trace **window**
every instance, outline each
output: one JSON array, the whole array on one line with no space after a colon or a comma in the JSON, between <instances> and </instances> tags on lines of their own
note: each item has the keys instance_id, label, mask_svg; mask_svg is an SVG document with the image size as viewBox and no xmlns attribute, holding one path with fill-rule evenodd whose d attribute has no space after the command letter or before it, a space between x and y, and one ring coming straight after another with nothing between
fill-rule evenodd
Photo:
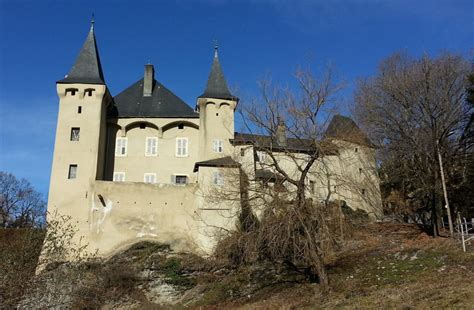
<instances>
[{"instance_id":1,"label":"window","mask_svg":"<svg viewBox=\"0 0 474 310\"><path fill-rule=\"evenodd\" d=\"M179 124L178 127L178 129L184 129L184 124Z\"/></svg>"},{"instance_id":2,"label":"window","mask_svg":"<svg viewBox=\"0 0 474 310\"><path fill-rule=\"evenodd\" d=\"M117 138L116 140L116 144L115 155L118 156L126 156L127 154L127 138Z\"/></svg>"},{"instance_id":3,"label":"window","mask_svg":"<svg viewBox=\"0 0 474 310\"><path fill-rule=\"evenodd\" d=\"M362 168L359 168L359 174L362 174L363 170Z\"/></svg>"},{"instance_id":4,"label":"window","mask_svg":"<svg viewBox=\"0 0 474 310\"><path fill-rule=\"evenodd\" d=\"M82 106L78 106L78 112L76 113L81 114L82 112Z\"/></svg>"},{"instance_id":5,"label":"window","mask_svg":"<svg viewBox=\"0 0 474 310\"><path fill-rule=\"evenodd\" d=\"M240 150L240 156L244 156L245 154L245 150L246 149L242 148Z\"/></svg>"},{"instance_id":6,"label":"window","mask_svg":"<svg viewBox=\"0 0 474 310\"><path fill-rule=\"evenodd\" d=\"M213 151L216 153L222 153L223 149L223 141L219 139L214 139L213 142Z\"/></svg>"},{"instance_id":7,"label":"window","mask_svg":"<svg viewBox=\"0 0 474 310\"><path fill-rule=\"evenodd\" d=\"M113 177L113 181L116 182L125 182L125 172L114 172Z\"/></svg>"},{"instance_id":8,"label":"window","mask_svg":"<svg viewBox=\"0 0 474 310\"><path fill-rule=\"evenodd\" d=\"M95 89L91 88L88 88L84 90L84 96L88 96L91 97L93 92Z\"/></svg>"},{"instance_id":9,"label":"window","mask_svg":"<svg viewBox=\"0 0 474 310\"><path fill-rule=\"evenodd\" d=\"M358 152L358 148L355 148L354 152L355 150L356 154Z\"/></svg>"},{"instance_id":10,"label":"window","mask_svg":"<svg viewBox=\"0 0 474 310\"><path fill-rule=\"evenodd\" d=\"M266 153L262 151L257 151L257 160L261 162L264 162L266 158Z\"/></svg>"},{"instance_id":11,"label":"window","mask_svg":"<svg viewBox=\"0 0 474 310\"><path fill-rule=\"evenodd\" d=\"M183 185L187 184L187 179L189 178L185 175L174 175L174 183L177 185Z\"/></svg>"},{"instance_id":12,"label":"window","mask_svg":"<svg viewBox=\"0 0 474 310\"><path fill-rule=\"evenodd\" d=\"M147 137L146 140L146 145L145 156L157 156L157 155L158 137Z\"/></svg>"},{"instance_id":13,"label":"window","mask_svg":"<svg viewBox=\"0 0 474 310\"><path fill-rule=\"evenodd\" d=\"M69 93L71 96L75 96L75 95L78 90L77 88L67 88L65 91L65 93L66 97Z\"/></svg>"},{"instance_id":14,"label":"window","mask_svg":"<svg viewBox=\"0 0 474 310\"><path fill-rule=\"evenodd\" d=\"M145 173L144 176L144 182L147 183L156 183L156 173Z\"/></svg>"},{"instance_id":15,"label":"window","mask_svg":"<svg viewBox=\"0 0 474 310\"><path fill-rule=\"evenodd\" d=\"M69 166L68 177L68 179L76 179L77 175L77 165L75 164L73 164Z\"/></svg>"},{"instance_id":16,"label":"window","mask_svg":"<svg viewBox=\"0 0 474 310\"><path fill-rule=\"evenodd\" d=\"M74 128L71 128L70 141L79 141L80 132L80 128L76 127L72 127Z\"/></svg>"},{"instance_id":17,"label":"window","mask_svg":"<svg viewBox=\"0 0 474 310\"><path fill-rule=\"evenodd\" d=\"M145 129L146 128L146 124L144 123L140 123L139 126L140 129Z\"/></svg>"},{"instance_id":18,"label":"window","mask_svg":"<svg viewBox=\"0 0 474 310\"><path fill-rule=\"evenodd\" d=\"M213 184L218 186L222 186L224 183L224 177L222 172L220 171L214 171L213 174Z\"/></svg>"},{"instance_id":19,"label":"window","mask_svg":"<svg viewBox=\"0 0 474 310\"><path fill-rule=\"evenodd\" d=\"M361 192L364 197L366 193L366 190L364 189L362 189Z\"/></svg>"},{"instance_id":20,"label":"window","mask_svg":"<svg viewBox=\"0 0 474 310\"><path fill-rule=\"evenodd\" d=\"M179 157L184 157L188 156L188 138L176 138L176 156Z\"/></svg>"}]
</instances>

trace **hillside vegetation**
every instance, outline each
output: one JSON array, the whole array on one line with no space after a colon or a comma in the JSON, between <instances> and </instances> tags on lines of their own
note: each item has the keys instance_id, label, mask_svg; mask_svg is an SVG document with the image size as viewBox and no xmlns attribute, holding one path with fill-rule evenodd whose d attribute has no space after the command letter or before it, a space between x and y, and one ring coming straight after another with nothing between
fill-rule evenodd
<instances>
[{"instance_id":1,"label":"hillside vegetation","mask_svg":"<svg viewBox=\"0 0 474 310\"><path fill-rule=\"evenodd\" d=\"M18 261L19 266L12 263L11 257L15 254L7 240L13 240L12 235L17 234L22 236L26 233L19 231L2 232L3 237L8 234L9 238L2 238L1 250L2 260L2 305L6 308L11 308L21 299L17 305L24 309L58 307L71 307L77 309L185 309L290 309L311 308L333 309L337 308L360 309L398 308L402 309L423 308L471 308L474 303L474 252L463 253L457 243L450 239L429 237L413 225L386 223L378 223L355 227L352 237L342 245L333 264L329 266L330 292L327 297L320 294L317 282L284 263L278 264L263 263L231 269L224 262L204 259L188 254L174 253L168 246L150 243L140 243L104 262L90 262L79 265L63 264L51 266L37 277L32 278L33 269ZM8 252L11 261L10 270L6 269L5 258ZM20 289L27 292L21 297ZM32 281L26 280L26 273Z\"/></svg>"}]
</instances>

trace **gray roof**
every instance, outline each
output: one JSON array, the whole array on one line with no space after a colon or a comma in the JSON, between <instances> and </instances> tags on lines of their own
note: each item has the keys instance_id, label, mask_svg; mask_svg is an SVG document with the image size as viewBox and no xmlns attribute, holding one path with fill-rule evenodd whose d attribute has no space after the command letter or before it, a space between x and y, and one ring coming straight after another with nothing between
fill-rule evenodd
<instances>
[{"instance_id":1,"label":"gray roof","mask_svg":"<svg viewBox=\"0 0 474 310\"><path fill-rule=\"evenodd\" d=\"M125 118L130 117L148 117L177 118L197 118L200 116L195 111L176 95L156 80L154 79L152 96L148 97L143 97L143 79L141 79L114 97L115 104L109 112L108 116L111 117Z\"/></svg>"},{"instance_id":2,"label":"gray roof","mask_svg":"<svg viewBox=\"0 0 474 310\"><path fill-rule=\"evenodd\" d=\"M77 58L75 63L67 76L63 79L58 81L57 83L72 83L95 84L99 84L104 85L105 83L95 37L93 24L92 24L85 42Z\"/></svg>"},{"instance_id":3,"label":"gray roof","mask_svg":"<svg viewBox=\"0 0 474 310\"><path fill-rule=\"evenodd\" d=\"M367 136L357 125L351 118L340 115L335 115L332 119L326 131L325 136L328 138L333 138L354 143L364 145L371 147L374 147L374 145Z\"/></svg>"},{"instance_id":4,"label":"gray roof","mask_svg":"<svg viewBox=\"0 0 474 310\"><path fill-rule=\"evenodd\" d=\"M204 167L222 167L233 168L237 168L241 165L229 156L228 156L220 158L205 161L197 162L195 163L193 172L197 172L199 168L199 167L203 166Z\"/></svg>"},{"instance_id":5,"label":"gray roof","mask_svg":"<svg viewBox=\"0 0 474 310\"><path fill-rule=\"evenodd\" d=\"M236 145L252 145L256 148L266 149L270 149L276 152L284 152L286 151L300 153L313 153L316 149L316 141L308 139L287 138L287 142L285 146L279 145L276 138L266 135L261 135L235 132L234 139L230 140L231 144ZM327 141L321 141L318 143L318 147L323 147L326 154L327 155L335 154L337 150L337 147L331 143Z\"/></svg>"},{"instance_id":6,"label":"gray roof","mask_svg":"<svg viewBox=\"0 0 474 310\"><path fill-rule=\"evenodd\" d=\"M198 98L213 98L233 100L238 100L238 98L234 97L230 92L227 85L219 60L217 50L216 48L213 61L210 73L208 79L206 87L204 93Z\"/></svg>"}]
</instances>

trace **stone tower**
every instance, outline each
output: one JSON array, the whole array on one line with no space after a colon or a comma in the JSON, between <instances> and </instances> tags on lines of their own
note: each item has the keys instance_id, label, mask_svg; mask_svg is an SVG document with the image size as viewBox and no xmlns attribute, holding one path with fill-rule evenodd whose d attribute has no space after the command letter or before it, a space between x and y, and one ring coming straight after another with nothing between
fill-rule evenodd
<instances>
[{"instance_id":1,"label":"stone tower","mask_svg":"<svg viewBox=\"0 0 474 310\"><path fill-rule=\"evenodd\" d=\"M88 218L88 202L91 198L90 188L94 181L102 179L104 171L106 122L106 106L112 100L105 83L94 33L94 26L93 21L90 30L75 63L67 76L63 79L57 82L57 92L59 99L59 108L48 203L48 212L58 210L60 214L66 214L71 216L76 220L86 224Z\"/></svg>"},{"instance_id":2,"label":"stone tower","mask_svg":"<svg viewBox=\"0 0 474 310\"><path fill-rule=\"evenodd\" d=\"M234 139L234 113L239 99L231 94L228 88L219 60L217 47L215 47L213 62L205 90L203 94L197 98L197 107L200 117L200 151L199 156L200 160L204 160L222 157L231 155L232 147L228 139Z\"/></svg>"}]
</instances>

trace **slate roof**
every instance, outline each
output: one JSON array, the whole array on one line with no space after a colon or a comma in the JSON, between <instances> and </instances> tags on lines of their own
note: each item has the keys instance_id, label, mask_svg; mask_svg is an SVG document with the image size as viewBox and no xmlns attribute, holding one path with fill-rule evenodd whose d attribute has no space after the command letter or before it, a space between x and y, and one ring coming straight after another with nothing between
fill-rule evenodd
<instances>
[{"instance_id":1,"label":"slate roof","mask_svg":"<svg viewBox=\"0 0 474 310\"><path fill-rule=\"evenodd\" d=\"M376 147L370 140L367 136L357 125L351 118L340 115L335 115L332 119L326 131L325 136L328 138L333 138L354 143L371 147Z\"/></svg>"},{"instance_id":2,"label":"slate roof","mask_svg":"<svg viewBox=\"0 0 474 310\"><path fill-rule=\"evenodd\" d=\"M205 161L197 162L196 162L194 166L193 172L197 172L200 166L201 167L219 167L236 168L240 166L240 164L234 160L229 156L224 157Z\"/></svg>"},{"instance_id":3,"label":"slate roof","mask_svg":"<svg viewBox=\"0 0 474 310\"><path fill-rule=\"evenodd\" d=\"M305 139L287 138L287 142L286 146L281 146L277 143L277 139L273 137L265 135L260 135L244 133L240 133L236 132L233 139L230 140L231 144L236 145L253 145L257 148L261 148L270 149L277 152L282 152L287 151L303 153L312 153L314 150L314 140ZM328 141L320 141L320 146L323 147L327 155L337 154L337 147Z\"/></svg>"},{"instance_id":4,"label":"slate roof","mask_svg":"<svg viewBox=\"0 0 474 310\"><path fill-rule=\"evenodd\" d=\"M154 79L152 96L148 97L143 97L143 79L140 79L129 87L114 97L115 104L107 115L112 118L143 117L180 118L198 118L199 114L197 113L181 99L159 82Z\"/></svg>"},{"instance_id":5,"label":"slate roof","mask_svg":"<svg viewBox=\"0 0 474 310\"><path fill-rule=\"evenodd\" d=\"M58 81L57 83L64 83L68 84L73 83L96 84L104 85L105 81L100 60L94 32L94 27L92 23L90 30L82 48L80 51L75 63L67 76L63 79Z\"/></svg>"},{"instance_id":6,"label":"slate roof","mask_svg":"<svg viewBox=\"0 0 474 310\"><path fill-rule=\"evenodd\" d=\"M238 100L238 98L234 97L229 90L219 61L217 49L215 51L213 62L204 93L197 98L213 98L233 100Z\"/></svg>"}]
</instances>

